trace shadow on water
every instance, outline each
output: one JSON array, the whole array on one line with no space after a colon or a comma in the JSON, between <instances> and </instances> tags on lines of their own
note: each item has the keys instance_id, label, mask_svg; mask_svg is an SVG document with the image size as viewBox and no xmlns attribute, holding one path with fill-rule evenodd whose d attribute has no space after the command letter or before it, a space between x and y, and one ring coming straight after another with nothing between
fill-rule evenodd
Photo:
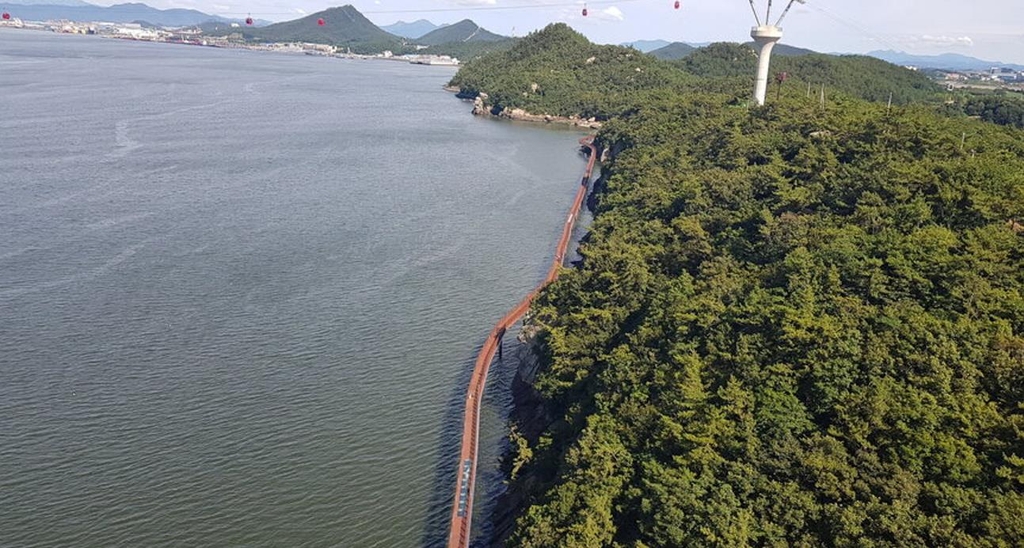
<instances>
[{"instance_id":1,"label":"shadow on water","mask_svg":"<svg viewBox=\"0 0 1024 548\"><path fill-rule=\"evenodd\" d=\"M514 403L512 385L528 346L518 340L522 324L521 319L506 332L502 344L503 359L495 357L490 367L481 411L481 420L470 547L484 548L491 545L494 523L491 518L500 497L507 489L501 462L509 450L508 425ZM447 543L456 479L466 392L476 358L483 346L482 339L470 356L462 361L462 370L447 402L443 426L438 436L439 460L436 465L429 503L430 507L426 520L421 545L428 548L444 547ZM583 259L579 254L579 244L588 231L592 218L590 203L600 171L598 166L588 183L590 190L572 232L572 242L566 254L566 265L575 265Z\"/></svg>"},{"instance_id":2,"label":"shadow on water","mask_svg":"<svg viewBox=\"0 0 1024 548\"><path fill-rule=\"evenodd\" d=\"M500 497L507 489L506 478L502 463L509 450L508 430L514 404L513 383L522 361L521 354L529 348L517 340L522 326L521 320L507 330L502 345L504 359L496 359L492 364L488 380L488 388L484 396L482 418L487 420L490 431L481 440L478 458L478 465L472 536L470 547L483 548L491 545L494 526L493 517Z\"/></svg>"},{"instance_id":3,"label":"shadow on water","mask_svg":"<svg viewBox=\"0 0 1024 548\"><path fill-rule=\"evenodd\" d=\"M462 360L461 371L447 400L442 427L438 435L437 444L440 448L438 460L435 467L433 485L429 499L429 510L426 519L421 545L425 547L442 547L446 545L452 507L458 457L460 449L462 422L465 409L464 405L466 391L473 369L476 356L483 347L483 342L479 342L469 356Z\"/></svg>"},{"instance_id":4,"label":"shadow on water","mask_svg":"<svg viewBox=\"0 0 1024 548\"><path fill-rule=\"evenodd\" d=\"M527 346L517 340L522 322L518 322L505 333L502 345L503 359L495 358L490 366L481 412L481 423L477 462L471 546L486 546L489 542L493 525L490 518L499 497L506 489L500 463L508 448L507 425L512 409L512 385L520 363L520 354ZM443 427L439 435L440 456L435 468L433 484L429 501L430 505L421 545L427 547L443 547L447 543L453 500L466 391L477 354L482 349L483 343L477 345L472 357L465 360L457 382L447 402Z\"/></svg>"}]
</instances>

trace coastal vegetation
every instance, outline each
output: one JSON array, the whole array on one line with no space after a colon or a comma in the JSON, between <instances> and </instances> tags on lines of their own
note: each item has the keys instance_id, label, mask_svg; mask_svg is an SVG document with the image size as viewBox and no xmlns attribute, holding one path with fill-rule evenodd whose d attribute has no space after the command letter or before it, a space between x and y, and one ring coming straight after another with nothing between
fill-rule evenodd
<instances>
[{"instance_id":1,"label":"coastal vegetation","mask_svg":"<svg viewBox=\"0 0 1024 548\"><path fill-rule=\"evenodd\" d=\"M516 427L511 488L523 502L508 543L515 546L963 546L1008 547L1024 542L1024 131L945 112L933 89L909 74L862 59L809 55L778 62L799 81L830 83L827 102L790 83L764 107L744 108L754 65L742 46L720 43L671 63L612 46L594 46L560 24L464 67L452 82L468 92L485 92L495 104L554 114L595 115L607 120L597 138L609 155L595 198L595 219L581 247L582 262L540 293L532 312L541 366L532 386L548 420Z\"/></svg>"},{"instance_id":2,"label":"coastal vegetation","mask_svg":"<svg viewBox=\"0 0 1024 548\"><path fill-rule=\"evenodd\" d=\"M564 24L554 24L529 36L503 52L478 58L464 66L450 83L470 96L486 92L488 104L496 110L518 108L536 114L604 119L628 113L637 106L666 97L695 92L716 91L742 97L747 94L757 61L756 54L748 45L730 43L717 43L694 50L682 59L667 61L620 46L596 45ZM773 72L787 72L790 78L785 85L790 93L806 94L807 86L819 94L822 85L828 95L838 94L874 101L888 101L890 94L895 105L941 98L941 89L922 74L866 56L835 56L812 53L794 54L773 59Z\"/></svg>"},{"instance_id":3,"label":"coastal vegetation","mask_svg":"<svg viewBox=\"0 0 1024 548\"><path fill-rule=\"evenodd\" d=\"M694 78L670 64L628 47L592 44L585 37L563 24L555 24L528 36L506 51L482 57L463 66L449 84L469 95L487 92L489 104L499 108L521 108L529 112L563 116L595 117L600 120L623 113L627 109L659 94L682 93Z\"/></svg>"},{"instance_id":4,"label":"coastal vegetation","mask_svg":"<svg viewBox=\"0 0 1024 548\"><path fill-rule=\"evenodd\" d=\"M418 50L419 53L426 53L438 55L447 55L457 58L462 62L473 60L489 53L507 51L518 41L513 38L505 38L501 40L491 41L470 41L464 42L460 41L443 43L429 47L423 50Z\"/></svg>"}]
</instances>

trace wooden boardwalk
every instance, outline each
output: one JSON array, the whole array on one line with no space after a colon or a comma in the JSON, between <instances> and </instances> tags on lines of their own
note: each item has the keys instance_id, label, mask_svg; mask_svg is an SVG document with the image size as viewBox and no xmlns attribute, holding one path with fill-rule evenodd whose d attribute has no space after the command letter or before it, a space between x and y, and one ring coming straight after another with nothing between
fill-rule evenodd
<instances>
[{"instance_id":1,"label":"wooden boardwalk","mask_svg":"<svg viewBox=\"0 0 1024 548\"><path fill-rule=\"evenodd\" d=\"M471 534L471 523L478 451L478 435L481 404L490 365L501 344L502 338L508 328L527 312L533 299L543 287L557 278L570 242L574 225L587 193L588 185L597 157L597 151L591 135L580 139L580 145L590 147L590 157L557 246L555 256L544 280L498 322L489 335L476 360L467 391L453 507L447 548L468 548Z\"/></svg>"}]
</instances>

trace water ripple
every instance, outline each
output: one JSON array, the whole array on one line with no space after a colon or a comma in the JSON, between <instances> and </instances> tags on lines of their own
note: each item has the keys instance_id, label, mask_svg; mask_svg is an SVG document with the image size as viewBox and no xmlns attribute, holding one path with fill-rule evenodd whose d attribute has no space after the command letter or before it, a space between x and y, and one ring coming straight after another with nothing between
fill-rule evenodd
<instances>
[{"instance_id":1,"label":"water ripple","mask_svg":"<svg viewBox=\"0 0 1024 548\"><path fill-rule=\"evenodd\" d=\"M0 341L0 546L418 546L444 528L459 424L454 412L477 349L495 321L542 277L582 167L572 133L549 132L477 119L439 88L451 70L139 43L2 30L5 117L0 124ZM500 412L489 413L482 446L493 476L502 427ZM508 401L488 394L494 410L507 409Z\"/></svg>"}]
</instances>

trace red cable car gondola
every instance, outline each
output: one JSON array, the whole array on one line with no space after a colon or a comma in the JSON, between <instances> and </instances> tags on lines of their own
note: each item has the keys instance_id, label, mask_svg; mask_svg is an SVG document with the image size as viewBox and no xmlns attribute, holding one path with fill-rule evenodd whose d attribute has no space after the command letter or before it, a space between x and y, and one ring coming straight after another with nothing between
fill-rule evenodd
<instances>
[{"instance_id":1,"label":"red cable car gondola","mask_svg":"<svg viewBox=\"0 0 1024 548\"><path fill-rule=\"evenodd\" d=\"M247 16L247 17L245 20L246 25L250 25L249 26L253 25L254 22L251 16Z\"/></svg>"},{"instance_id":2,"label":"red cable car gondola","mask_svg":"<svg viewBox=\"0 0 1024 548\"><path fill-rule=\"evenodd\" d=\"M2 15L2 19L5 20L10 20L11 18L11 17L10 13L6 12L3 12Z\"/></svg>"},{"instance_id":3,"label":"red cable car gondola","mask_svg":"<svg viewBox=\"0 0 1024 548\"><path fill-rule=\"evenodd\" d=\"M681 2L678 0L676 0L674 4L674 9L678 10L681 6Z\"/></svg>"},{"instance_id":4,"label":"red cable car gondola","mask_svg":"<svg viewBox=\"0 0 1024 548\"><path fill-rule=\"evenodd\" d=\"M588 11L585 3L584 6L582 10L582 14L585 18L588 14Z\"/></svg>"},{"instance_id":5,"label":"red cable car gondola","mask_svg":"<svg viewBox=\"0 0 1024 548\"><path fill-rule=\"evenodd\" d=\"M322 18L318 18L317 23L320 26L324 26L325 24L325 20Z\"/></svg>"}]
</instances>

